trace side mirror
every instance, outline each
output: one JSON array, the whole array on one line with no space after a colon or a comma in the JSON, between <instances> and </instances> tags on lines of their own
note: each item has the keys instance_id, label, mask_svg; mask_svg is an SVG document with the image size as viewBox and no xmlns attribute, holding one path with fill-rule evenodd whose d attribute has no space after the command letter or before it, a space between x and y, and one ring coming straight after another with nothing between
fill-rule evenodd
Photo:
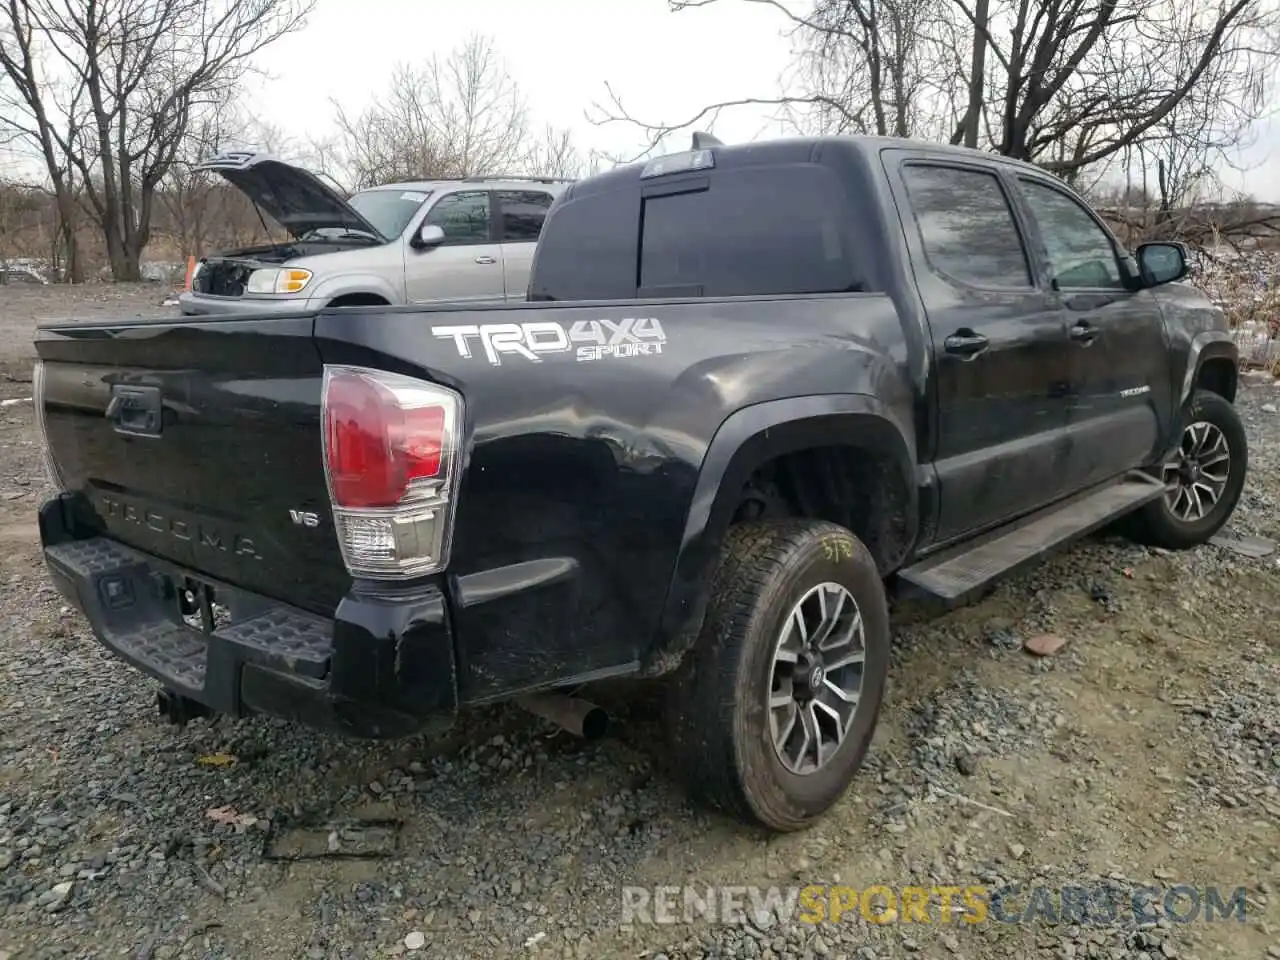
<instances>
[{"instance_id":1,"label":"side mirror","mask_svg":"<svg viewBox=\"0 0 1280 960\"><path fill-rule=\"evenodd\" d=\"M1187 249L1183 244L1175 242L1153 242L1141 244L1137 250L1137 258L1144 284L1149 287L1176 281L1187 275L1189 271Z\"/></svg>"},{"instance_id":2,"label":"side mirror","mask_svg":"<svg viewBox=\"0 0 1280 960\"><path fill-rule=\"evenodd\" d=\"M445 240L445 234L441 226L433 224L428 224L422 226L414 235L410 244L414 249L429 249L439 245Z\"/></svg>"}]
</instances>

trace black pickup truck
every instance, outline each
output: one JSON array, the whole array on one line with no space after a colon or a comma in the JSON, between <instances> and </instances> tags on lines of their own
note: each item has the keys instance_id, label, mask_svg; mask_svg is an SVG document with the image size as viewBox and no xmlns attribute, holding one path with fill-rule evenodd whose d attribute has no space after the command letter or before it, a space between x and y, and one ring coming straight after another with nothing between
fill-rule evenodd
<instances>
[{"instance_id":1,"label":"black pickup truck","mask_svg":"<svg viewBox=\"0 0 1280 960\"><path fill-rule=\"evenodd\" d=\"M547 214L526 301L494 307L281 309L247 318L48 325L37 331L36 412L58 494L40 507L39 523L49 575L112 652L158 680L169 715L268 713L362 737L399 737L448 727L461 707L534 696L583 720L567 693L613 677L662 678L673 760L697 798L779 832L811 824L846 791L871 739L885 686L893 595L960 603L1018 566L1113 522L1141 541L1177 549L1202 544L1229 519L1246 479L1247 441L1234 409L1237 357L1222 314L1186 282L1187 252L1175 243L1144 244L1132 256L1067 185L1032 166L963 149L876 138L785 139L730 147L698 134L692 149L576 182Z\"/></svg>"}]
</instances>

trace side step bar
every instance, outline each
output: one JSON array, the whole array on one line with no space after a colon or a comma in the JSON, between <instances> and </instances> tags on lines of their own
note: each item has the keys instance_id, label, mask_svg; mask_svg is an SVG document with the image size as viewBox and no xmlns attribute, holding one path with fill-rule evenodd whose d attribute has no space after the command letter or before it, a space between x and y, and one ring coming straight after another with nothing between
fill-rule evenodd
<instances>
[{"instance_id":1,"label":"side step bar","mask_svg":"<svg viewBox=\"0 0 1280 960\"><path fill-rule=\"evenodd\" d=\"M1136 471L1120 481L1090 490L997 529L976 539L926 558L898 573L899 591L905 599L940 601L948 607L962 604L996 580L1042 559L1050 553L1099 529L1115 519L1163 495L1165 488L1161 481Z\"/></svg>"}]
</instances>

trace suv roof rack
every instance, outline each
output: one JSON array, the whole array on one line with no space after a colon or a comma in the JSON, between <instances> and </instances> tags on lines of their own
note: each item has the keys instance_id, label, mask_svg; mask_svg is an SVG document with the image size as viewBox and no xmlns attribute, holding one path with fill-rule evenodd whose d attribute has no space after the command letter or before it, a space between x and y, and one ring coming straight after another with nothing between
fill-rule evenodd
<instances>
[{"instance_id":1,"label":"suv roof rack","mask_svg":"<svg viewBox=\"0 0 1280 960\"><path fill-rule=\"evenodd\" d=\"M575 178L520 175L486 175L482 176L452 177L436 177L424 178L424 182L434 181L441 182L476 182L507 181L549 183L570 183L575 182Z\"/></svg>"}]
</instances>

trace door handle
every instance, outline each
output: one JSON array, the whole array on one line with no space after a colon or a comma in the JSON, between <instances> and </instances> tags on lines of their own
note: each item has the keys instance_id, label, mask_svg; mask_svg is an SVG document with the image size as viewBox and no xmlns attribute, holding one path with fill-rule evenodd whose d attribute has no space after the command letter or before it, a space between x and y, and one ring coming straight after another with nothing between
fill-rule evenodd
<instances>
[{"instance_id":1,"label":"door handle","mask_svg":"<svg viewBox=\"0 0 1280 960\"><path fill-rule=\"evenodd\" d=\"M944 342L944 347L947 353L967 357L974 357L986 350L990 342L988 338L967 329L963 329L947 337Z\"/></svg>"},{"instance_id":2,"label":"door handle","mask_svg":"<svg viewBox=\"0 0 1280 960\"><path fill-rule=\"evenodd\" d=\"M496 259L491 256L484 255L475 257L474 262L477 264L492 264L496 263Z\"/></svg>"},{"instance_id":3,"label":"door handle","mask_svg":"<svg viewBox=\"0 0 1280 960\"><path fill-rule=\"evenodd\" d=\"M1084 321L1079 321L1070 328L1070 338L1087 345L1093 342L1099 334L1099 330Z\"/></svg>"}]
</instances>

